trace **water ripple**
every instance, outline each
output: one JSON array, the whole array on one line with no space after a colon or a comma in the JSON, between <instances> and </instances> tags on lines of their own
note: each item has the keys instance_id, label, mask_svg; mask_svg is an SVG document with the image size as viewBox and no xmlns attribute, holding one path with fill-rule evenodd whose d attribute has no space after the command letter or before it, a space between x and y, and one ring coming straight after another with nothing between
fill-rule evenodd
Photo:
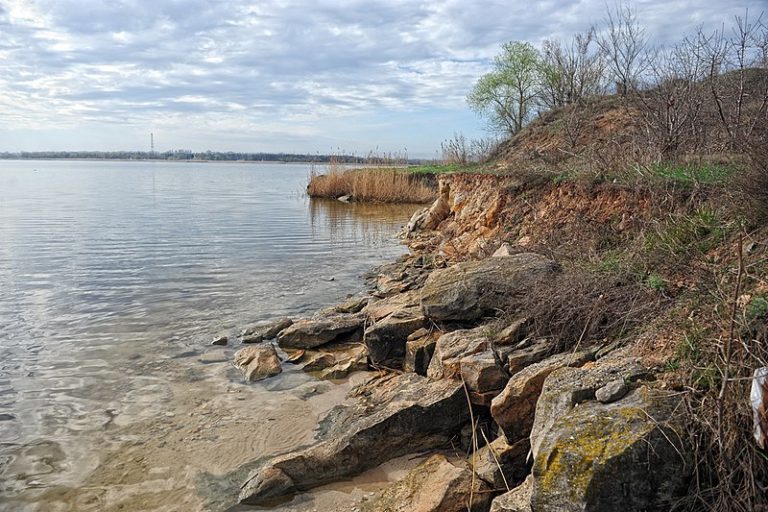
<instances>
[{"instance_id":1,"label":"water ripple","mask_svg":"<svg viewBox=\"0 0 768 512\"><path fill-rule=\"evenodd\" d=\"M372 266L403 252L392 237L415 208L345 204L335 201L311 201L298 193L305 185L307 166L279 165L0 161L0 420L0 481L16 482L0 488L5 497L21 495L28 489L76 481L91 464L83 455L100 443L118 443L107 427L163 415L173 397L169 386L185 379L229 379L228 373L188 368L193 362L172 357L201 347L215 334L274 316L307 313L360 288L360 275ZM280 446L302 434L270 425L262 435ZM233 440L259 451L262 440Z\"/></svg>"}]
</instances>

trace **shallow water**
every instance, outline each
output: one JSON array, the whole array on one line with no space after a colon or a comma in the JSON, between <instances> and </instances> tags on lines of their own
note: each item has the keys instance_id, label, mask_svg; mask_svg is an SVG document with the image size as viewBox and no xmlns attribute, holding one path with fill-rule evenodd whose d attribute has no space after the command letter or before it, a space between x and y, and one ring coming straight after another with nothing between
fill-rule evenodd
<instances>
[{"instance_id":1,"label":"shallow water","mask_svg":"<svg viewBox=\"0 0 768 512\"><path fill-rule=\"evenodd\" d=\"M263 383L246 385L228 361L237 345L217 349L207 345L215 334L236 332L246 325L272 317L303 315L362 289L361 273L404 252L393 237L416 207L359 205L309 200L303 193L309 168L303 165L132 162L0 161L0 510L207 510L226 500L227 476L242 463L290 449L310 440L317 416L343 397L349 384L321 383L293 368Z\"/></svg>"}]
</instances>

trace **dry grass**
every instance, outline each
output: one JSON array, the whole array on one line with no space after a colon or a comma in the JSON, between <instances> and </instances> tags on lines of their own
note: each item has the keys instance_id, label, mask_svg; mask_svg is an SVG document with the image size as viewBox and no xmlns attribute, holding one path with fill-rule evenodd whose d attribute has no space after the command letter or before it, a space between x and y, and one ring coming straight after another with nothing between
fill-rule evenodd
<instances>
[{"instance_id":1,"label":"dry grass","mask_svg":"<svg viewBox=\"0 0 768 512\"><path fill-rule=\"evenodd\" d=\"M518 300L518 310L510 312L512 318L517 318L522 312L531 322L531 330L533 335L551 339L554 353L559 353L577 346L603 340L626 341L632 338L638 328L660 314L669 301L640 283L632 276L616 273L598 274L573 268L554 279L544 280Z\"/></svg>"},{"instance_id":2,"label":"dry grass","mask_svg":"<svg viewBox=\"0 0 768 512\"><path fill-rule=\"evenodd\" d=\"M712 278L705 301L694 308L698 311L679 350L679 360L688 377L685 388L687 392L689 441L693 458L693 475L688 495L677 505L676 510L723 512L768 511L768 455L756 445L752 432L752 413L750 401L750 390L753 371L768 365L768 285L765 279L768 263L765 241L768 230L763 227L758 231L741 235L724 246L731 255L728 259L712 269Z\"/></svg>"},{"instance_id":3,"label":"dry grass","mask_svg":"<svg viewBox=\"0 0 768 512\"><path fill-rule=\"evenodd\" d=\"M312 197L337 198L344 196L350 196L356 201L391 203L425 203L433 201L436 196L436 189L425 179L397 169L357 169L351 170L338 166L330 166L326 173L322 174L314 169L310 170L309 183L307 187L307 194Z\"/></svg>"}]
</instances>

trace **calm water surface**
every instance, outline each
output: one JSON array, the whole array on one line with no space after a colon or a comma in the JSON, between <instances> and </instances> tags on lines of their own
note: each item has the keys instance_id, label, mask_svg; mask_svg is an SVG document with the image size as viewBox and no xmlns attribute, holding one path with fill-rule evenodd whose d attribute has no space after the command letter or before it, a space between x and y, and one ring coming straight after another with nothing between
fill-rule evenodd
<instances>
[{"instance_id":1,"label":"calm water surface","mask_svg":"<svg viewBox=\"0 0 768 512\"><path fill-rule=\"evenodd\" d=\"M362 289L361 273L404 252L393 237L415 208L350 205L334 201L311 201L302 194L309 169L304 165L131 162L0 161L0 510L212 510L227 486L211 483L251 459L287 450L307 441L318 415L343 396L344 386L317 381L291 368L267 383L246 385L228 361L236 346L222 349L207 345L216 333L234 333L250 323L276 316L305 314Z\"/></svg>"}]
</instances>

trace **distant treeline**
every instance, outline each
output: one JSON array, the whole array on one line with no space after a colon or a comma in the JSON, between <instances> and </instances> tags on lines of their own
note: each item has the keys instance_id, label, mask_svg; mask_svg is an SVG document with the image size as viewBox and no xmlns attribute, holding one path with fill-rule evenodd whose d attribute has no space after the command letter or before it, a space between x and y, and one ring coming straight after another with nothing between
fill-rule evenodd
<instances>
[{"instance_id":1,"label":"distant treeline","mask_svg":"<svg viewBox=\"0 0 768 512\"><path fill-rule=\"evenodd\" d=\"M0 159L83 159L106 160L157 160L180 161L237 161L260 162L315 163L327 163L381 165L416 165L431 162L431 160L407 158L402 155L368 153L366 156L338 154L325 155L321 154L263 153L227 152L216 152L212 151L196 152L189 150L172 150L163 152L132 151L59 151L15 152L0 152Z\"/></svg>"},{"instance_id":2,"label":"distant treeline","mask_svg":"<svg viewBox=\"0 0 768 512\"><path fill-rule=\"evenodd\" d=\"M47 151L25 152L0 152L0 159L90 159L113 160L161 160L184 161L249 161L326 163L330 162L345 163L383 163L381 162L373 162L370 157L363 157L351 155L335 155L272 153L215 152L214 151L196 152L189 150L173 150L162 152L134 151Z\"/></svg>"}]
</instances>

